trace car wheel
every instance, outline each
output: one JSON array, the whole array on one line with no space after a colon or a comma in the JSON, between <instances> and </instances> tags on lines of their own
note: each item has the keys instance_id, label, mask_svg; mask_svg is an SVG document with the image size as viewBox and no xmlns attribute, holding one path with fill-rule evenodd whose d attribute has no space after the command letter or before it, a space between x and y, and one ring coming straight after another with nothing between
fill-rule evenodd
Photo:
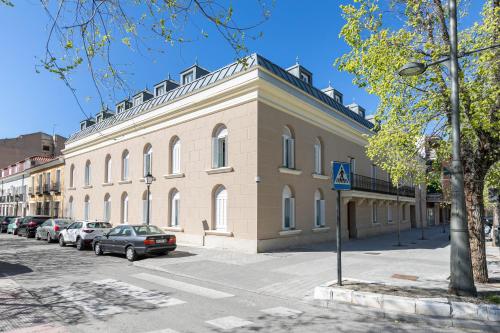
<instances>
[{"instance_id":1,"label":"car wheel","mask_svg":"<svg viewBox=\"0 0 500 333\"><path fill-rule=\"evenodd\" d=\"M80 238L78 238L76 242L76 246L77 250L81 251L84 250L84 246L85 248L83 240Z\"/></svg>"},{"instance_id":2,"label":"car wheel","mask_svg":"<svg viewBox=\"0 0 500 333\"><path fill-rule=\"evenodd\" d=\"M47 233L47 243L51 243L52 241L52 237L51 239L50 233Z\"/></svg>"},{"instance_id":3,"label":"car wheel","mask_svg":"<svg viewBox=\"0 0 500 333\"><path fill-rule=\"evenodd\" d=\"M94 247L94 251L95 255L102 255L103 253L101 246L99 242L98 242L96 243L95 243Z\"/></svg>"},{"instance_id":4,"label":"car wheel","mask_svg":"<svg viewBox=\"0 0 500 333\"><path fill-rule=\"evenodd\" d=\"M59 245L62 247L64 247L66 244L62 235L59 237Z\"/></svg>"},{"instance_id":5,"label":"car wheel","mask_svg":"<svg viewBox=\"0 0 500 333\"><path fill-rule=\"evenodd\" d=\"M126 248L126 258L131 262L136 260L137 259L137 255L133 246L130 246Z\"/></svg>"}]
</instances>

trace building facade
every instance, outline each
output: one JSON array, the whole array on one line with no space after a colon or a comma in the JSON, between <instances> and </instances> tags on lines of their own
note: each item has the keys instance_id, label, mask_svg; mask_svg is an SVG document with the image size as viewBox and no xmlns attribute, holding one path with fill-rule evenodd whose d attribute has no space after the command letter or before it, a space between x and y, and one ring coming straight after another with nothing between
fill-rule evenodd
<instances>
[{"instance_id":1,"label":"building facade","mask_svg":"<svg viewBox=\"0 0 500 333\"><path fill-rule=\"evenodd\" d=\"M64 209L63 193L64 183L64 179L63 175L64 171L64 159L61 157L52 160L31 170L29 181L28 194L29 210L31 214L38 215L44 215L54 217L63 217Z\"/></svg>"},{"instance_id":2,"label":"building facade","mask_svg":"<svg viewBox=\"0 0 500 333\"><path fill-rule=\"evenodd\" d=\"M32 156L50 157L59 156L64 146L65 138L59 135L51 135L40 132L21 135L15 138L10 138L0 139L0 168L4 168L10 165L28 158Z\"/></svg>"},{"instance_id":3,"label":"building facade","mask_svg":"<svg viewBox=\"0 0 500 333\"><path fill-rule=\"evenodd\" d=\"M385 174L368 159L365 153L366 135L370 135L373 124L365 118L364 109L342 105L342 93L331 87L320 90L314 87L312 73L298 64L286 70L258 55L252 55L243 63L237 62L212 72L193 66L180 74L180 84L169 79L156 85L153 94L142 95L141 100L117 104L116 115L83 121L80 130L69 138L65 150L65 215L78 219L105 219L115 225L123 223L134 224L148 222L175 233L179 242L256 252L335 239L336 195L331 189L331 161L350 161L353 173L353 191L344 192L341 204L343 233L346 238L359 238L397 230L397 217L403 230L420 220L421 209L416 208L415 189L409 186L401 188L398 196ZM150 173L155 177L148 193L144 177Z\"/></svg>"}]
</instances>

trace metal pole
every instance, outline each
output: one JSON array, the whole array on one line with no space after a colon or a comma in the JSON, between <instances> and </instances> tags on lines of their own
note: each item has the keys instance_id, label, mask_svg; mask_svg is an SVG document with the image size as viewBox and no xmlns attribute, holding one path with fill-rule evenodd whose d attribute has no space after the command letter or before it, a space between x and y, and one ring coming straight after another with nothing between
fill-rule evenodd
<instances>
[{"instance_id":1,"label":"metal pole","mask_svg":"<svg viewBox=\"0 0 500 333\"><path fill-rule=\"evenodd\" d=\"M419 185L420 193L420 197L419 206L420 212L421 230L421 236L420 240L425 240L424 233L424 218L423 218L425 210L424 209L424 213L422 209L423 200L423 196L422 185Z\"/></svg>"},{"instance_id":2,"label":"metal pole","mask_svg":"<svg viewBox=\"0 0 500 333\"><path fill-rule=\"evenodd\" d=\"M473 278L471 257L465 205L463 172L462 168L460 152L460 124L459 101L459 88L457 48L457 17L456 0L449 0L449 6L450 28L449 27L450 43L450 65L451 87L451 109L452 143L451 198L451 209L450 234L451 240L450 263L450 278L449 291L454 294L461 295L476 295L477 293Z\"/></svg>"},{"instance_id":3,"label":"metal pole","mask_svg":"<svg viewBox=\"0 0 500 333\"><path fill-rule=\"evenodd\" d=\"M147 191L146 206L146 224L149 225L150 223L149 219L150 211L149 212L150 208L149 206L150 204L150 186L148 183L147 187Z\"/></svg>"},{"instance_id":4,"label":"metal pole","mask_svg":"<svg viewBox=\"0 0 500 333\"><path fill-rule=\"evenodd\" d=\"M399 195L399 183L398 181L397 188L397 226L398 228L397 233L397 237L398 243L397 241L397 246L401 246L400 237L400 212Z\"/></svg>"},{"instance_id":5,"label":"metal pole","mask_svg":"<svg viewBox=\"0 0 500 333\"><path fill-rule=\"evenodd\" d=\"M341 192L339 189L337 192L337 220L336 229L337 251L337 285L342 286L342 276L341 255L341 202Z\"/></svg>"}]
</instances>

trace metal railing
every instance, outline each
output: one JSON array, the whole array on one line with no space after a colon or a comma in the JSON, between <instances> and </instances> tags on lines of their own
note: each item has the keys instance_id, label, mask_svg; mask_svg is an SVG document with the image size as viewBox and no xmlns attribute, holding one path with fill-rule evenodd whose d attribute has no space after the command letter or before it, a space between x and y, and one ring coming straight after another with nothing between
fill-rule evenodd
<instances>
[{"instance_id":1,"label":"metal railing","mask_svg":"<svg viewBox=\"0 0 500 333\"><path fill-rule=\"evenodd\" d=\"M49 189L53 192L60 193L60 183L58 182L53 182L51 185L51 189Z\"/></svg>"},{"instance_id":2,"label":"metal railing","mask_svg":"<svg viewBox=\"0 0 500 333\"><path fill-rule=\"evenodd\" d=\"M371 192L380 193L384 194L397 195L398 191L396 186L395 186L390 182L374 178L356 174L351 174L352 184L352 189L357 190ZM411 186L399 186L399 196L415 197L415 187Z\"/></svg>"}]
</instances>

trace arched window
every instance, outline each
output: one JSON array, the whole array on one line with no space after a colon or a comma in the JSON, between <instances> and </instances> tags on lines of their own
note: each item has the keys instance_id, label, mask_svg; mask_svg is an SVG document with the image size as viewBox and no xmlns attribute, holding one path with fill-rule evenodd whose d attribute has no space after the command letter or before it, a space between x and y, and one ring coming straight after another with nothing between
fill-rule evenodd
<instances>
[{"instance_id":1,"label":"arched window","mask_svg":"<svg viewBox=\"0 0 500 333\"><path fill-rule=\"evenodd\" d=\"M67 216L71 219L75 218L74 217L74 209L73 198L71 195L68 202L68 212Z\"/></svg>"},{"instance_id":2,"label":"arched window","mask_svg":"<svg viewBox=\"0 0 500 333\"><path fill-rule=\"evenodd\" d=\"M125 192L123 192L121 198L121 223L124 224L128 224L128 207L129 207L128 203L129 199L128 198L128 194Z\"/></svg>"},{"instance_id":3,"label":"arched window","mask_svg":"<svg viewBox=\"0 0 500 333\"><path fill-rule=\"evenodd\" d=\"M228 145L227 140L228 136L228 132L227 128L223 125L218 125L214 131L212 139L213 143L212 144L212 168L219 168L228 166Z\"/></svg>"},{"instance_id":4,"label":"arched window","mask_svg":"<svg viewBox=\"0 0 500 333\"><path fill-rule=\"evenodd\" d=\"M320 189L319 189L315 191L314 196L314 207L315 217L314 219L315 223L315 227L321 227L325 225L325 202L323 196L323 195Z\"/></svg>"},{"instance_id":5,"label":"arched window","mask_svg":"<svg viewBox=\"0 0 500 333\"><path fill-rule=\"evenodd\" d=\"M74 187L74 178L75 168L73 164L72 164L70 168L69 179L69 187Z\"/></svg>"},{"instance_id":6,"label":"arched window","mask_svg":"<svg viewBox=\"0 0 500 333\"><path fill-rule=\"evenodd\" d=\"M180 192L175 189L174 188L171 192L170 197L170 209L171 213L170 220L170 226L175 227L179 226L179 220L180 214L179 216L180 210Z\"/></svg>"},{"instance_id":7,"label":"arched window","mask_svg":"<svg viewBox=\"0 0 500 333\"><path fill-rule=\"evenodd\" d=\"M144 177L149 174L152 174L152 155L153 151L152 150L152 146L149 144L148 144L144 147L143 156L143 165L144 163L143 170L143 175Z\"/></svg>"},{"instance_id":8,"label":"arched window","mask_svg":"<svg viewBox=\"0 0 500 333\"><path fill-rule=\"evenodd\" d=\"M104 220L109 222L111 218L111 198L109 194L110 193L107 193L104 198L104 211L103 218Z\"/></svg>"},{"instance_id":9,"label":"arched window","mask_svg":"<svg viewBox=\"0 0 500 333\"><path fill-rule=\"evenodd\" d=\"M104 183L111 183L112 179L111 174L112 176L111 161L111 157L109 154L106 156L105 163L105 168Z\"/></svg>"},{"instance_id":10,"label":"arched window","mask_svg":"<svg viewBox=\"0 0 500 333\"><path fill-rule=\"evenodd\" d=\"M323 153L322 144L320 138L316 138L314 146L314 172L319 175L323 174L323 161L322 156L323 158Z\"/></svg>"},{"instance_id":11,"label":"arched window","mask_svg":"<svg viewBox=\"0 0 500 333\"><path fill-rule=\"evenodd\" d=\"M227 191L225 187L221 185L216 189L214 196L215 216L215 230L226 231L227 229Z\"/></svg>"},{"instance_id":12,"label":"arched window","mask_svg":"<svg viewBox=\"0 0 500 333\"><path fill-rule=\"evenodd\" d=\"M121 175L121 179L124 180L124 181L129 179L129 154L128 150L125 150L122 154L122 162Z\"/></svg>"},{"instance_id":13,"label":"arched window","mask_svg":"<svg viewBox=\"0 0 500 333\"><path fill-rule=\"evenodd\" d=\"M295 168L294 149L295 151L294 144L294 138L291 129L287 126L286 125L283 129L282 140L282 150L283 167L293 169Z\"/></svg>"},{"instance_id":14,"label":"arched window","mask_svg":"<svg viewBox=\"0 0 500 333\"><path fill-rule=\"evenodd\" d=\"M150 224L152 220L152 195L150 191L149 195L149 198L147 198L147 191L144 191L143 194L142 198L143 214L143 223L146 224Z\"/></svg>"},{"instance_id":15,"label":"arched window","mask_svg":"<svg viewBox=\"0 0 500 333\"><path fill-rule=\"evenodd\" d=\"M173 174L177 174L181 173L180 169L181 157L181 143L179 138L178 137L174 137L171 141L170 158L170 169L171 167L170 173Z\"/></svg>"},{"instance_id":16,"label":"arched window","mask_svg":"<svg viewBox=\"0 0 500 333\"><path fill-rule=\"evenodd\" d=\"M289 230L295 228L295 199L293 195L292 191L288 185L283 188L282 197L282 222L283 230Z\"/></svg>"},{"instance_id":17,"label":"arched window","mask_svg":"<svg viewBox=\"0 0 500 333\"><path fill-rule=\"evenodd\" d=\"M89 186L91 183L91 164L90 160L87 160L85 167L84 182L85 186Z\"/></svg>"},{"instance_id":18,"label":"arched window","mask_svg":"<svg viewBox=\"0 0 500 333\"><path fill-rule=\"evenodd\" d=\"M85 196L84 205L84 210L83 214L85 222L86 221L88 221L90 217L90 199L88 195Z\"/></svg>"}]
</instances>

